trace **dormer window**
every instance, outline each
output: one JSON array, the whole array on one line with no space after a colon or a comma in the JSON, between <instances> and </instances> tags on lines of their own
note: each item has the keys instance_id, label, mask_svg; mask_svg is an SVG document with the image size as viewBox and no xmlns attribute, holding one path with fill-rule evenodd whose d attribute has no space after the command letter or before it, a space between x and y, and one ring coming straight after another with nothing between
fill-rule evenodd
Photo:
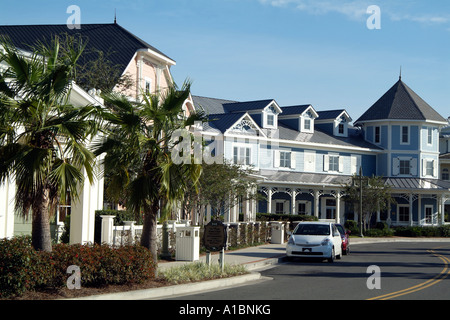
<instances>
[{"instance_id":1,"label":"dormer window","mask_svg":"<svg viewBox=\"0 0 450 320\"><path fill-rule=\"evenodd\" d=\"M336 136L347 137L348 135L348 118L345 116L343 115L341 116L335 120L334 129L334 135Z\"/></svg>"},{"instance_id":2,"label":"dormer window","mask_svg":"<svg viewBox=\"0 0 450 320\"><path fill-rule=\"evenodd\" d=\"M277 129L277 122L278 112L275 107L271 105L272 106L267 107L263 112L263 116L264 120L263 123L263 127L271 129Z\"/></svg>"},{"instance_id":3,"label":"dormer window","mask_svg":"<svg viewBox=\"0 0 450 320\"><path fill-rule=\"evenodd\" d=\"M267 125L270 126L274 126L274 115L269 115L271 114L267 115Z\"/></svg>"},{"instance_id":4,"label":"dormer window","mask_svg":"<svg viewBox=\"0 0 450 320\"><path fill-rule=\"evenodd\" d=\"M314 115L310 112L312 111L308 111L304 113L303 113L299 120L300 122L300 131L302 132L309 133L313 133L314 131Z\"/></svg>"}]
</instances>

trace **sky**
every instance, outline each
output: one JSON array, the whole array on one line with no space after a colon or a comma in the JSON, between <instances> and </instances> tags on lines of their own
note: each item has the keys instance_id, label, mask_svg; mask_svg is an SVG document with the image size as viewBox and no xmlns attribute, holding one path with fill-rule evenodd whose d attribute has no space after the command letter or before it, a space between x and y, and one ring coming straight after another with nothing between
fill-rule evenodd
<instances>
[{"instance_id":1,"label":"sky","mask_svg":"<svg viewBox=\"0 0 450 320\"><path fill-rule=\"evenodd\" d=\"M12 1L0 0L0 25L41 24L65 24L72 14L66 10L71 4L80 7L81 23L112 23L116 11L117 23L166 54L178 63L171 70L176 83L180 85L187 79L192 81L191 92L195 95L240 101L274 99L281 106L310 104L318 111L345 108L355 121L385 93L398 80L401 68L403 81L446 119L450 114L450 1L446 0L258 0L93 0L86 1L64 0L32 0Z\"/></svg>"}]
</instances>

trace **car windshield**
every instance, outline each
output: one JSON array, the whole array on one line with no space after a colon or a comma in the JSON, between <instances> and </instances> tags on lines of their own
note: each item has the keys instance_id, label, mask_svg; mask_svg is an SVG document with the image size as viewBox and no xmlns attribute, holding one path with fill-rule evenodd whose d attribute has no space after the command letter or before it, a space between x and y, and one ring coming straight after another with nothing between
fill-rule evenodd
<instances>
[{"instance_id":1,"label":"car windshield","mask_svg":"<svg viewBox=\"0 0 450 320\"><path fill-rule=\"evenodd\" d=\"M300 224L297 228L294 234L297 235L330 235L330 229L329 225L311 224Z\"/></svg>"},{"instance_id":2,"label":"car windshield","mask_svg":"<svg viewBox=\"0 0 450 320\"><path fill-rule=\"evenodd\" d=\"M337 228L341 235L345 235L345 231L342 225L336 225Z\"/></svg>"}]
</instances>

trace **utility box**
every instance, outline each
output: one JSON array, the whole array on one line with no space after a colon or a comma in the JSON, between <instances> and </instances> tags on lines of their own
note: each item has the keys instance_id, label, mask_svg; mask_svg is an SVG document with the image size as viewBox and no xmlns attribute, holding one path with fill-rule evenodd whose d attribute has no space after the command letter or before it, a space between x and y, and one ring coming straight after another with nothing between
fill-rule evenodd
<instances>
[{"instance_id":1,"label":"utility box","mask_svg":"<svg viewBox=\"0 0 450 320\"><path fill-rule=\"evenodd\" d=\"M271 243L274 244L283 244L284 242L284 224L281 222L271 222Z\"/></svg>"},{"instance_id":2,"label":"utility box","mask_svg":"<svg viewBox=\"0 0 450 320\"><path fill-rule=\"evenodd\" d=\"M176 232L176 252L175 257L177 261L195 261L199 260L200 242L200 227L177 227Z\"/></svg>"}]
</instances>

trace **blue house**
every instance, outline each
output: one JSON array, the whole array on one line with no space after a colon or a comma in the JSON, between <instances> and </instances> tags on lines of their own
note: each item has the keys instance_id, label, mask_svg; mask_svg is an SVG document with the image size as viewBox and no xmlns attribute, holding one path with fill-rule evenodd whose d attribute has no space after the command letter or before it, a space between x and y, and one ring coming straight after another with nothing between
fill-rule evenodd
<instances>
[{"instance_id":1,"label":"blue house","mask_svg":"<svg viewBox=\"0 0 450 320\"><path fill-rule=\"evenodd\" d=\"M344 186L352 181L352 176L361 170L364 176L378 175L384 177L386 184L390 185L397 202L389 212L377 212L376 221L388 221L394 225L431 225L448 222L445 213L447 197L450 201L450 182L442 178L440 163L442 159L443 137L439 135L448 126L448 122L403 82L401 78L352 125L353 120L345 109L317 111L311 104L288 106L281 106L273 99L240 102L196 96L192 97L196 110L206 111L211 121L204 125L202 133L205 138L213 137L222 144L218 147L226 159L242 166L250 166L255 170L258 181L258 190L267 200L257 202L249 201L225 213L225 221L235 221L241 211L247 219L253 219L255 212L264 212L314 215L320 219L333 220L339 223L349 219L358 219L343 200ZM447 171L450 169L450 159L449 155ZM450 130L446 136L450 141Z\"/></svg>"}]
</instances>

